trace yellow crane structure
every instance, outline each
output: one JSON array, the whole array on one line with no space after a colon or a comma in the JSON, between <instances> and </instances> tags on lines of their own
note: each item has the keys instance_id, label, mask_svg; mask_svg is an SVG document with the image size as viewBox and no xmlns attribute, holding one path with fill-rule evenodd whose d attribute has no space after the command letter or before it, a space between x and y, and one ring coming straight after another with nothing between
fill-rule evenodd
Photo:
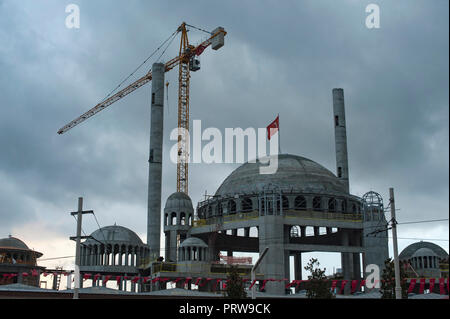
<instances>
[{"instance_id":1,"label":"yellow crane structure","mask_svg":"<svg viewBox=\"0 0 450 319\"><path fill-rule=\"evenodd\" d=\"M187 147L188 140L186 134L189 130L189 98L190 76L191 71L196 71L200 69L200 62L196 57L200 56L207 47L211 45L212 49L217 50L221 48L224 44L224 37L227 33L221 26L210 32L206 31L190 25L183 22L178 28L174 35L181 33L180 47L178 56L168 61L165 65L165 73L178 66L179 70L178 105L178 146L177 169L177 192L182 192L188 194L188 171L189 153ZM63 134L114 103L143 86L152 80L152 72L150 71L133 83L104 100L88 111L58 130L58 134ZM188 31L187 27L191 27L209 33L209 38L197 45L190 45L188 38Z\"/></svg>"}]
</instances>

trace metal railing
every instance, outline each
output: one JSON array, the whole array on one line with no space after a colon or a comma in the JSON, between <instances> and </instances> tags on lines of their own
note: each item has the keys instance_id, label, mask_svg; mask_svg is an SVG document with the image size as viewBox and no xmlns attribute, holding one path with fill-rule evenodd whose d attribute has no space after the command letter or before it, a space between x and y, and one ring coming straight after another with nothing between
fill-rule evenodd
<instances>
[{"instance_id":1,"label":"metal railing","mask_svg":"<svg viewBox=\"0 0 450 319\"><path fill-rule=\"evenodd\" d=\"M291 218L298 218L318 220L333 220L337 221L358 222L363 222L363 216L362 214L335 212L312 211L310 210L283 210L283 216ZM195 220L193 223L193 227L199 227L221 223L225 223L229 222L250 220L259 218L259 211L252 211L250 212L242 212L230 215L220 216L211 217L211 218Z\"/></svg>"}]
</instances>

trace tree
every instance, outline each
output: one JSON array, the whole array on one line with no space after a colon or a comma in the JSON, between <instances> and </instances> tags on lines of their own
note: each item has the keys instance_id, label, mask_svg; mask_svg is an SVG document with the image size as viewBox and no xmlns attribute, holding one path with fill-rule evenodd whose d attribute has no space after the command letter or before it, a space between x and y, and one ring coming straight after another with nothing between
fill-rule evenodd
<instances>
[{"instance_id":1,"label":"tree","mask_svg":"<svg viewBox=\"0 0 450 319\"><path fill-rule=\"evenodd\" d=\"M317 259L311 258L307 266L303 268L311 273L308 277L308 281L306 287L307 292L306 294L308 298L313 299L330 299L334 297L328 284L327 278L325 275L326 268L322 269L319 268L320 264Z\"/></svg>"},{"instance_id":2,"label":"tree","mask_svg":"<svg viewBox=\"0 0 450 319\"><path fill-rule=\"evenodd\" d=\"M248 297L244 288L244 283L242 279L239 275L237 267L233 266L232 266L228 275L228 281L226 291L226 297L232 299L244 299Z\"/></svg>"},{"instance_id":3,"label":"tree","mask_svg":"<svg viewBox=\"0 0 450 319\"><path fill-rule=\"evenodd\" d=\"M385 266L383 270L382 277L380 292L382 294L381 299L395 299L395 270L394 261L389 257L385 262ZM400 260L400 277L402 292L402 299L408 299L407 292L406 275L403 264Z\"/></svg>"}]
</instances>

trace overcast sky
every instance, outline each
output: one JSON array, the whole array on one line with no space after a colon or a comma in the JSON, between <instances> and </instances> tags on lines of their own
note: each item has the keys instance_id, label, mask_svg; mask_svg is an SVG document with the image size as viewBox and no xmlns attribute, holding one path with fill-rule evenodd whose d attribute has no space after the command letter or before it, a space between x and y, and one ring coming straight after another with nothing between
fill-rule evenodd
<instances>
[{"instance_id":1,"label":"overcast sky","mask_svg":"<svg viewBox=\"0 0 450 319\"><path fill-rule=\"evenodd\" d=\"M222 26L228 31L225 47L217 51L207 49L201 57L202 69L191 77L191 119L200 119L205 127L266 127L279 112L283 151L312 159L335 172L333 119L331 93L333 88L344 88L345 96L351 193L361 196L370 189L379 192L387 203L389 186L395 188L399 222L449 218L449 83L448 0L418 1L407 0L385 1L346 0L248 1L124 1L0 0L0 238L12 235L22 239L31 247L44 253L44 258L73 255L74 245L67 238L75 234L75 221L68 212L76 210L78 197L83 195L86 209L94 209L101 226L118 224L132 229L146 241L148 151L151 83L145 86L64 135L56 135L58 129L95 105L165 40L170 36L183 21L207 30ZM192 164L190 168L190 195L195 205L206 191L211 195L238 164ZM403 238L441 239L435 242L448 251L448 221L437 223L399 225L399 236ZM177 124L177 70L165 74L169 87L165 108L164 155L167 160L172 143L168 135ZM166 160L163 165L163 201L176 190L176 165ZM380 5L380 29L367 29L365 7L372 2ZM79 4L81 16L79 29L66 29L66 6L71 3ZM178 37L160 60L164 62L177 55ZM98 227L93 218L88 216L84 220L83 230L89 234ZM205 38L205 33L193 30L188 34L193 44ZM42 263L47 266L70 265L73 259ZM336 255L325 265L339 267L340 260ZM400 239L400 250L417 240ZM149 70L156 56L132 80Z\"/></svg>"}]
</instances>

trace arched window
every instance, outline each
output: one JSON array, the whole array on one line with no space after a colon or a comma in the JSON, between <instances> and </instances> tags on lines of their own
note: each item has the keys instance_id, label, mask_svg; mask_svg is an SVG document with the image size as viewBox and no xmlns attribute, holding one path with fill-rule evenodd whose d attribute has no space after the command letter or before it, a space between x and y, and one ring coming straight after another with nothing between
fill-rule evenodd
<instances>
[{"instance_id":1,"label":"arched window","mask_svg":"<svg viewBox=\"0 0 450 319\"><path fill-rule=\"evenodd\" d=\"M186 216L184 212L181 212L180 215L180 224L182 225L186 225Z\"/></svg>"},{"instance_id":2,"label":"arched window","mask_svg":"<svg viewBox=\"0 0 450 319\"><path fill-rule=\"evenodd\" d=\"M167 216L169 216L166 212L165 217L165 225L169 225L169 217Z\"/></svg>"},{"instance_id":3,"label":"arched window","mask_svg":"<svg viewBox=\"0 0 450 319\"><path fill-rule=\"evenodd\" d=\"M248 212L253 210L253 206L252 201L250 198L246 197L247 198L243 198L242 203L242 211L244 212Z\"/></svg>"},{"instance_id":4,"label":"arched window","mask_svg":"<svg viewBox=\"0 0 450 319\"><path fill-rule=\"evenodd\" d=\"M300 231L300 227L298 226L292 226L290 232L290 237L292 238L296 238L300 237L301 232Z\"/></svg>"},{"instance_id":5,"label":"arched window","mask_svg":"<svg viewBox=\"0 0 450 319\"><path fill-rule=\"evenodd\" d=\"M341 212L346 213L347 211L347 204L345 198L343 201L342 199L341 206Z\"/></svg>"},{"instance_id":6,"label":"arched window","mask_svg":"<svg viewBox=\"0 0 450 319\"><path fill-rule=\"evenodd\" d=\"M172 212L171 217L171 225L176 225L177 223L177 216L175 212Z\"/></svg>"},{"instance_id":7,"label":"arched window","mask_svg":"<svg viewBox=\"0 0 450 319\"><path fill-rule=\"evenodd\" d=\"M306 210L307 206L306 199L304 196L297 196L295 199L294 205L294 209L297 210Z\"/></svg>"},{"instance_id":8,"label":"arched window","mask_svg":"<svg viewBox=\"0 0 450 319\"><path fill-rule=\"evenodd\" d=\"M336 199L334 198L330 198L328 201L328 211L331 212L336 212Z\"/></svg>"},{"instance_id":9,"label":"arched window","mask_svg":"<svg viewBox=\"0 0 450 319\"><path fill-rule=\"evenodd\" d=\"M192 222L193 222L192 218L192 214L189 214L188 221L188 225L192 226Z\"/></svg>"},{"instance_id":10,"label":"arched window","mask_svg":"<svg viewBox=\"0 0 450 319\"><path fill-rule=\"evenodd\" d=\"M212 206L209 205L208 208L208 213L207 217L209 218L212 217Z\"/></svg>"},{"instance_id":11,"label":"arched window","mask_svg":"<svg viewBox=\"0 0 450 319\"><path fill-rule=\"evenodd\" d=\"M236 202L233 200L229 200L228 203L228 210L230 214L235 214L236 212Z\"/></svg>"},{"instance_id":12,"label":"arched window","mask_svg":"<svg viewBox=\"0 0 450 319\"><path fill-rule=\"evenodd\" d=\"M282 205L283 211L285 210L289 210L289 201L287 197L286 196L282 196Z\"/></svg>"},{"instance_id":13,"label":"arched window","mask_svg":"<svg viewBox=\"0 0 450 319\"><path fill-rule=\"evenodd\" d=\"M322 210L321 197L317 196L313 198L313 210L316 211L320 211Z\"/></svg>"}]
</instances>

